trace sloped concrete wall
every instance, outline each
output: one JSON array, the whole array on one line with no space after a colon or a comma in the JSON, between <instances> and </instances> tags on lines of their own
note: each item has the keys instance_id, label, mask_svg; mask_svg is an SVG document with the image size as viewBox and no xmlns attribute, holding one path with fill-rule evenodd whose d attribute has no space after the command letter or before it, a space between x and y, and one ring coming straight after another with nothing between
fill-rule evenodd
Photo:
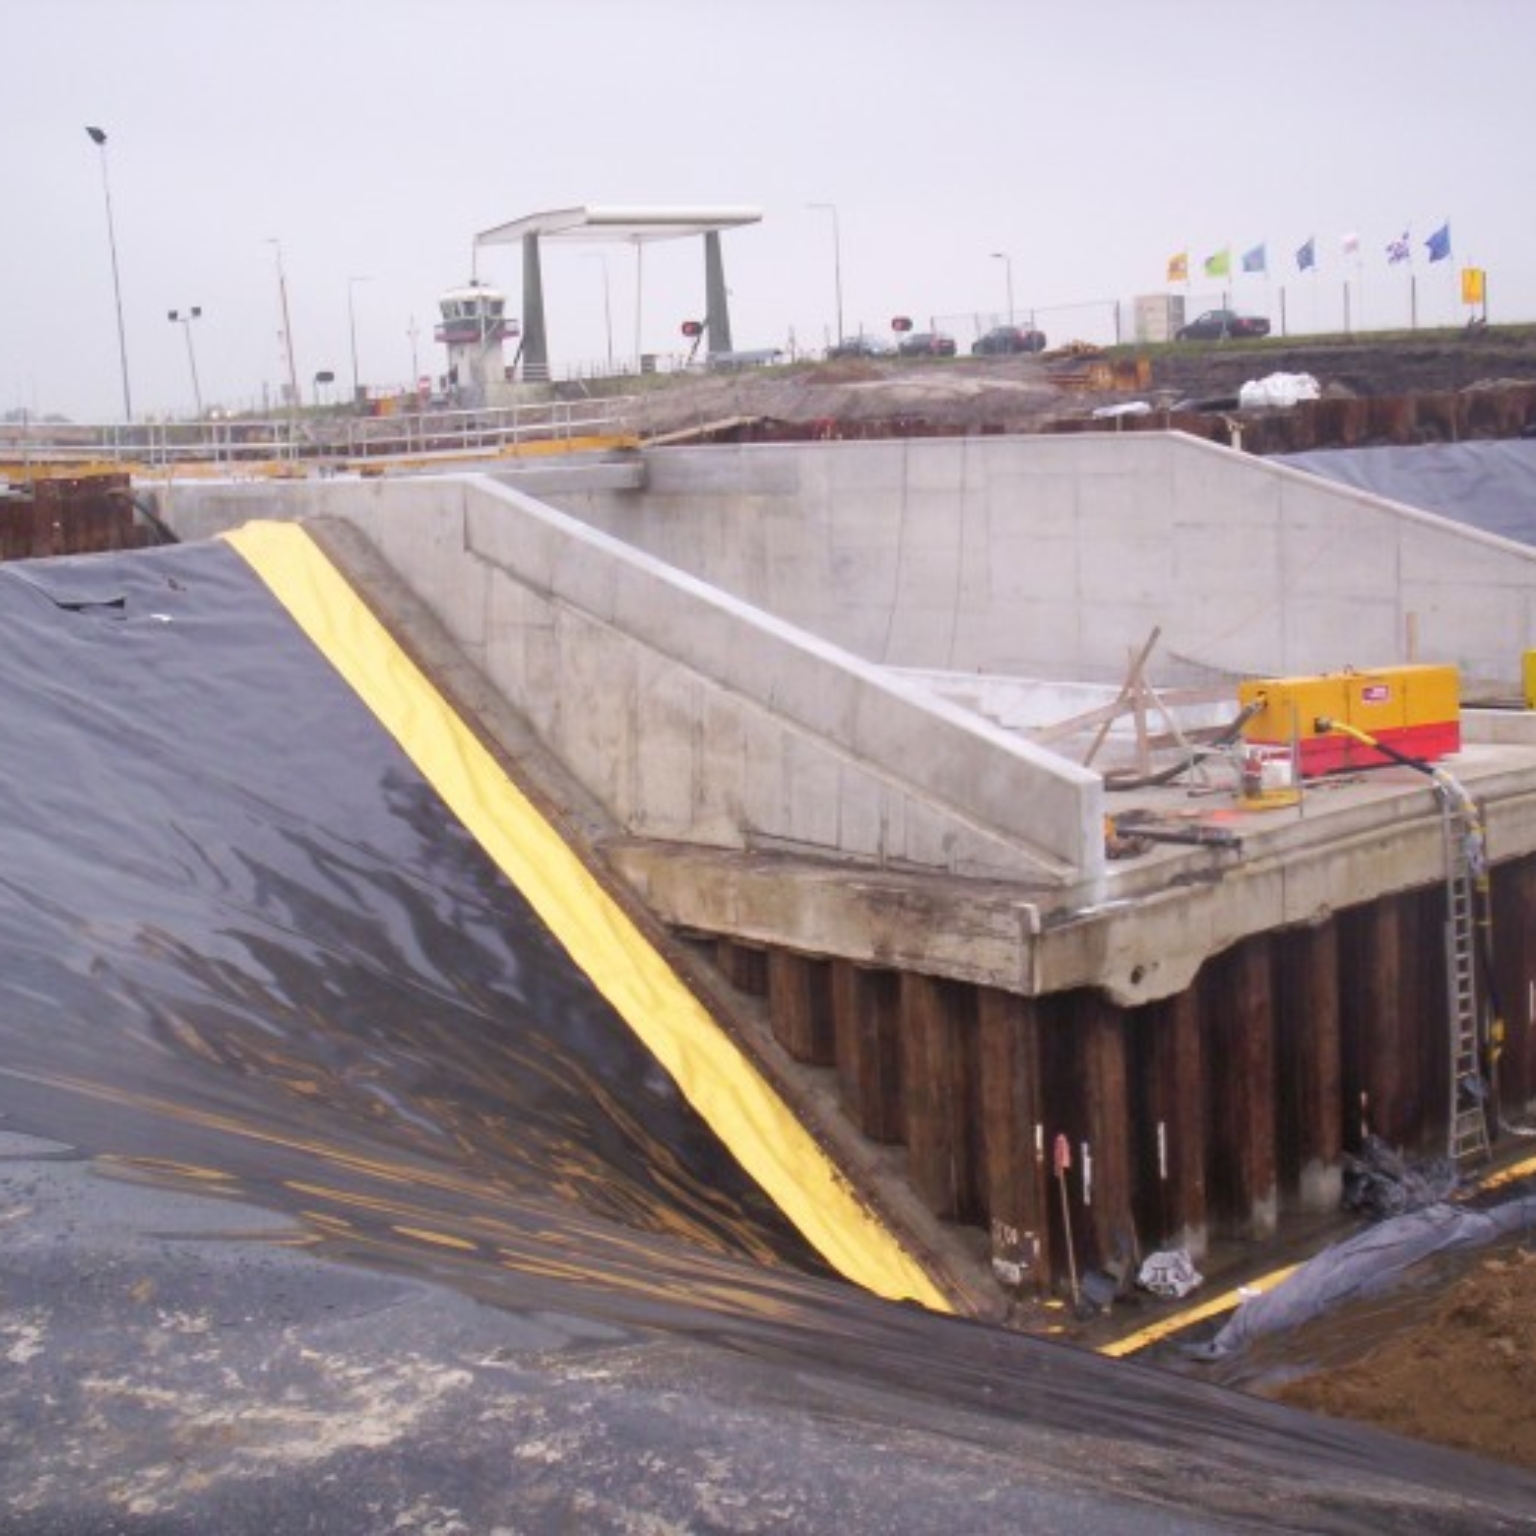
<instances>
[{"instance_id":1,"label":"sloped concrete wall","mask_svg":"<svg viewBox=\"0 0 1536 1536\"><path fill-rule=\"evenodd\" d=\"M902 667L1118 682L1155 627L1162 629L1151 678L1166 687L1225 677L1290 675L1427 660L1455 663L1469 679L1517 683L1520 653L1536 634L1536 551L1180 433L1136 433L651 450L645 457L646 487L638 493L557 492L550 499L588 521L871 661Z\"/></svg>"},{"instance_id":2,"label":"sloped concrete wall","mask_svg":"<svg viewBox=\"0 0 1536 1536\"><path fill-rule=\"evenodd\" d=\"M355 525L564 764L627 830L648 838L719 847L835 855L880 865L1004 878L1047 889L1081 886L1090 897L1104 866L1100 779L838 648L582 523L482 476L183 487L169 515L181 536L207 536L255 517L339 517Z\"/></svg>"}]
</instances>

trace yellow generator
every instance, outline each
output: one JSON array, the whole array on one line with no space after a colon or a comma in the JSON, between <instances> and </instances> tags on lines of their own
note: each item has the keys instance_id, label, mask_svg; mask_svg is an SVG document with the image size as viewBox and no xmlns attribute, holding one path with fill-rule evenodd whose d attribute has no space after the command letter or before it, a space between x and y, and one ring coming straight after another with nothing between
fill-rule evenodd
<instances>
[{"instance_id":1,"label":"yellow generator","mask_svg":"<svg viewBox=\"0 0 1536 1536\"><path fill-rule=\"evenodd\" d=\"M1354 728L1418 761L1433 762L1460 750L1461 740L1458 670L1451 665L1409 665L1370 671L1347 671L1308 677L1251 680L1239 685L1239 704L1259 706L1243 725L1243 739L1251 746L1279 749L1295 746L1301 774L1306 777L1385 764L1390 757L1348 736L1319 729L1319 721L1334 720Z\"/></svg>"}]
</instances>

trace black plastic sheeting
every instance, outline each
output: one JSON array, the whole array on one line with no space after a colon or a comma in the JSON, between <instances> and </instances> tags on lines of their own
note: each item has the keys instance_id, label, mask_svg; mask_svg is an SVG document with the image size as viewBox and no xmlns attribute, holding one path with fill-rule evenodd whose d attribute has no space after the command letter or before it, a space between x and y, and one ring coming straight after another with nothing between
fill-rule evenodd
<instances>
[{"instance_id":1,"label":"black plastic sheeting","mask_svg":"<svg viewBox=\"0 0 1536 1536\"><path fill-rule=\"evenodd\" d=\"M231 550L207 545L0 568L0 1423L0 1530L34 1532L460 1531L1492 1531L1536 1528L1536 1480L1506 1468L1311 1417L1186 1378L874 1299L830 1277L744 1177L508 886Z\"/></svg>"},{"instance_id":2,"label":"black plastic sheeting","mask_svg":"<svg viewBox=\"0 0 1536 1536\"><path fill-rule=\"evenodd\" d=\"M1274 461L1518 542L1536 545L1536 440L1516 439L1412 446L1324 450L1274 457Z\"/></svg>"},{"instance_id":3,"label":"black plastic sheeting","mask_svg":"<svg viewBox=\"0 0 1536 1536\"><path fill-rule=\"evenodd\" d=\"M0 1003L7 1069L111 1081L86 1125L37 1127L80 1143L132 1093L173 1100L180 1110L259 1115L284 1147L383 1138L399 1158L445 1159L506 1191L558 1196L602 1217L803 1270L821 1267L524 904L232 550L208 544L174 553L34 564L0 569L0 685L5 700L0 775L10 806L0 838ZM195 1160L190 1129L159 1131L158 1156ZM245 1146L263 1163L271 1140Z\"/></svg>"},{"instance_id":4,"label":"black plastic sheeting","mask_svg":"<svg viewBox=\"0 0 1536 1536\"><path fill-rule=\"evenodd\" d=\"M1522 1196L1484 1210L1441 1201L1389 1218L1315 1256L1270 1291L1244 1301L1207 1345L1192 1347L1192 1353L1214 1359L1241 1352L1260 1337L1297 1328L1346 1302L1381 1294L1400 1282L1405 1274L1431 1256L1487 1247L1508 1237L1536 1232L1536 1196Z\"/></svg>"}]
</instances>

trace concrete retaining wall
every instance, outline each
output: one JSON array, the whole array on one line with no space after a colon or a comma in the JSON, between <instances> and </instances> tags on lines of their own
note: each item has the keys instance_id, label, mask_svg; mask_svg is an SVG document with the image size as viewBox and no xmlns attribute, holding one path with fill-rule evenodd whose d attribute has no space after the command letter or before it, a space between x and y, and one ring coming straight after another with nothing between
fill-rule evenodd
<instances>
[{"instance_id":1,"label":"concrete retaining wall","mask_svg":"<svg viewBox=\"0 0 1536 1536\"><path fill-rule=\"evenodd\" d=\"M1095 896L1104 871L1100 780L887 669L1118 683L1154 628L1162 631L1148 674L1159 687L1429 660L1454 662L1469 681L1518 693L1520 656L1536 635L1536 551L1179 434L1132 433L652 450L636 462L523 473L544 501L480 475L183 486L161 493L161 515L184 537L205 536L251 516L341 516L357 525L576 777L634 835L714 847L824 853L895 867L992 876Z\"/></svg>"},{"instance_id":2,"label":"concrete retaining wall","mask_svg":"<svg viewBox=\"0 0 1536 1536\"><path fill-rule=\"evenodd\" d=\"M490 479L468 476L181 487L160 511L183 538L207 536L254 517L339 517L357 526L560 760L629 832L651 839L723 847L833 855L894 867L998 877L1046 889L1081 886L1090 898L1103 868L1102 787L1099 778L742 601Z\"/></svg>"},{"instance_id":3,"label":"concrete retaining wall","mask_svg":"<svg viewBox=\"0 0 1536 1536\"><path fill-rule=\"evenodd\" d=\"M1109 682L1124 678L1128 658L1161 626L1150 675L1159 686L1194 684L1220 677L1290 675L1427 660L1455 663L1467 679L1515 687L1521 653L1536 635L1536 551L1186 435L1139 433L670 449L649 453L644 493L551 493L557 504L715 585L874 662L895 666Z\"/></svg>"}]
</instances>

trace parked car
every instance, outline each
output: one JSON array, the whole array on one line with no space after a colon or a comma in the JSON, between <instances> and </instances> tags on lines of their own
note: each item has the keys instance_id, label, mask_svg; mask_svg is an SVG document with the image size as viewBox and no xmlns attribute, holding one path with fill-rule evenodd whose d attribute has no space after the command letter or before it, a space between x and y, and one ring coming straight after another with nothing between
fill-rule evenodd
<instances>
[{"instance_id":1,"label":"parked car","mask_svg":"<svg viewBox=\"0 0 1536 1536\"><path fill-rule=\"evenodd\" d=\"M892 353L892 347L883 338L861 335L845 337L827 349L826 357L830 359L886 357Z\"/></svg>"},{"instance_id":2,"label":"parked car","mask_svg":"<svg viewBox=\"0 0 1536 1536\"><path fill-rule=\"evenodd\" d=\"M1178 330L1175 338L1179 340L1199 340L1226 339L1230 337L1263 337L1270 333L1270 323L1267 318L1247 315L1228 309L1218 309L1205 312Z\"/></svg>"},{"instance_id":3,"label":"parked car","mask_svg":"<svg viewBox=\"0 0 1536 1536\"><path fill-rule=\"evenodd\" d=\"M903 337L897 347L898 353L903 356L936 356L951 357L956 354L956 344L952 336L936 332L910 332Z\"/></svg>"},{"instance_id":4,"label":"parked car","mask_svg":"<svg viewBox=\"0 0 1536 1536\"><path fill-rule=\"evenodd\" d=\"M993 327L971 346L972 355L1001 355L1021 353L1035 353L1043 351L1048 343L1044 333L1039 330L1011 325Z\"/></svg>"}]
</instances>

